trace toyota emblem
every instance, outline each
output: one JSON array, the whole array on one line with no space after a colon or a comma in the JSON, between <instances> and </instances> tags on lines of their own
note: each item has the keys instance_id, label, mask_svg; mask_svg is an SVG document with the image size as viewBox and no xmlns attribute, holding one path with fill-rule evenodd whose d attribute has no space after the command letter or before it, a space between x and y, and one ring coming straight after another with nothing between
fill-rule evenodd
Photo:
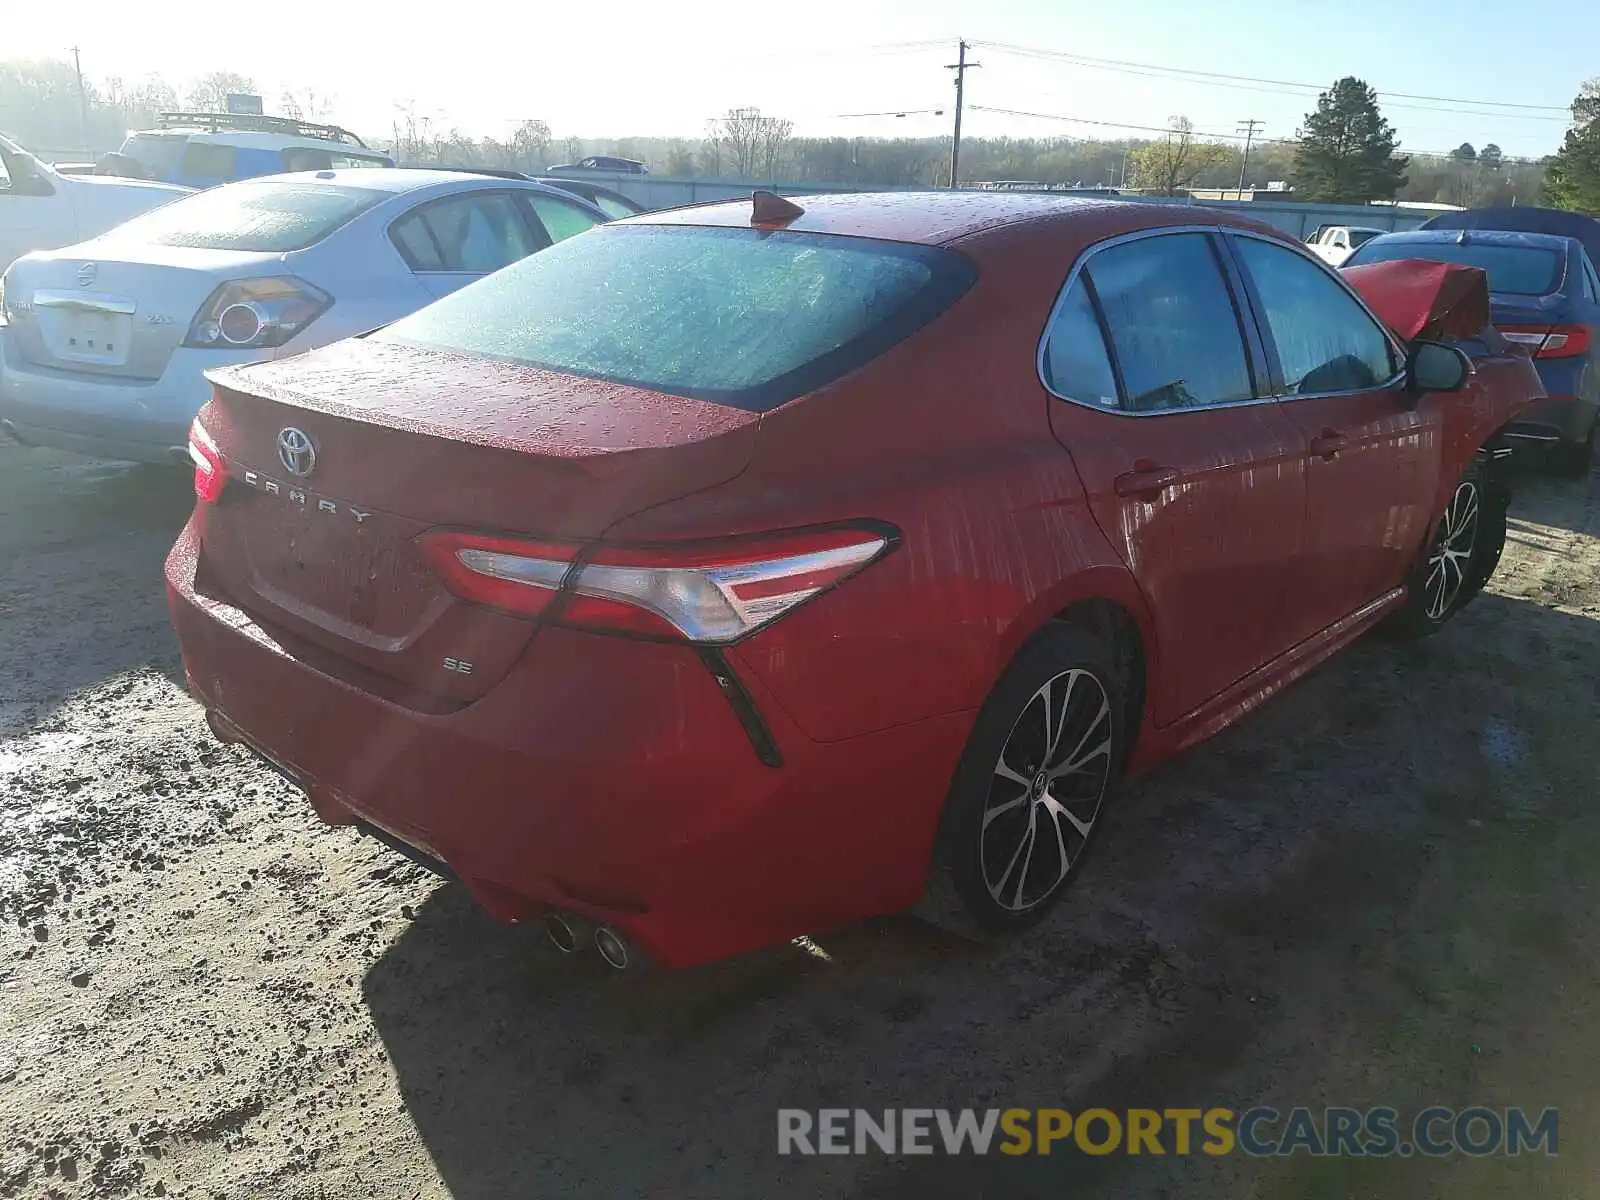
<instances>
[{"instance_id":1,"label":"toyota emblem","mask_svg":"<svg viewBox=\"0 0 1600 1200\"><path fill-rule=\"evenodd\" d=\"M316 450L309 436L303 431L294 427L287 427L281 430L277 438L278 457L287 471L298 477L305 477L311 474L316 464Z\"/></svg>"},{"instance_id":2,"label":"toyota emblem","mask_svg":"<svg viewBox=\"0 0 1600 1200\"><path fill-rule=\"evenodd\" d=\"M89 287L96 281L98 268L95 262L85 262L78 270L76 278L79 287Z\"/></svg>"}]
</instances>

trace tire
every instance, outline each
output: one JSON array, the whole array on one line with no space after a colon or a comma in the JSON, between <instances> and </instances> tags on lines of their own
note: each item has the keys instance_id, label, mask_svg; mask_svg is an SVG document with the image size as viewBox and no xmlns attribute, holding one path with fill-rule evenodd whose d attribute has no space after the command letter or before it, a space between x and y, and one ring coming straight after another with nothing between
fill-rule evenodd
<instances>
[{"instance_id":1,"label":"tire","mask_svg":"<svg viewBox=\"0 0 1600 1200\"><path fill-rule=\"evenodd\" d=\"M1508 495L1503 486L1477 461L1462 474L1407 581L1407 600L1388 622L1388 630L1397 636L1415 638L1429 636L1441 628L1483 588L1497 566L1505 544Z\"/></svg>"},{"instance_id":2,"label":"tire","mask_svg":"<svg viewBox=\"0 0 1600 1200\"><path fill-rule=\"evenodd\" d=\"M1549 470L1560 477L1578 479L1588 477L1595 454L1597 431L1600 426L1600 419L1590 426L1587 437L1581 442L1561 442L1551 448L1547 462Z\"/></svg>"},{"instance_id":3,"label":"tire","mask_svg":"<svg viewBox=\"0 0 1600 1200\"><path fill-rule=\"evenodd\" d=\"M925 900L918 914L960 934L979 937L1026 928L1041 919L1061 898L1103 818L1106 796L1125 758L1127 711L1109 646L1080 627L1057 623L1046 627L1022 651L1003 674L978 714L945 803Z\"/></svg>"}]
</instances>

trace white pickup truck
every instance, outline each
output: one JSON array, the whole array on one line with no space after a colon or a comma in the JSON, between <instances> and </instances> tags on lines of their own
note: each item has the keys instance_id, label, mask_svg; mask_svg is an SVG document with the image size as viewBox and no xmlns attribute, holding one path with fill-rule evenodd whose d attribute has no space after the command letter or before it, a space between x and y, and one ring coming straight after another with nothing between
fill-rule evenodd
<instances>
[{"instance_id":1,"label":"white pickup truck","mask_svg":"<svg viewBox=\"0 0 1600 1200\"><path fill-rule=\"evenodd\" d=\"M1322 225L1307 239L1306 244L1316 255L1335 267L1341 266L1354 250L1372 238L1387 231L1369 227L1334 225Z\"/></svg>"},{"instance_id":2,"label":"white pickup truck","mask_svg":"<svg viewBox=\"0 0 1600 1200\"><path fill-rule=\"evenodd\" d=\"M190 193L192 189L169 184L59 172L0 135L0 273L17 258L33 250L57 248L92 238L143 212Z\"/></svg>"}]
</instances>

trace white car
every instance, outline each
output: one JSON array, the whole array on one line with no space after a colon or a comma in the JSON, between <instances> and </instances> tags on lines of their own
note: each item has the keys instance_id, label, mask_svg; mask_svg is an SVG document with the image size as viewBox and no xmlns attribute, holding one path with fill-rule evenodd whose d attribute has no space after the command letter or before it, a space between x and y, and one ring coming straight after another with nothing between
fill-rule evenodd
<instances>
[{"instance_id":1,"label":"white car","mask_svg":"<svg viewBox=\"0 0 1600 1200\"><path fill-rule=\"evenodd\" d=\"M509 263L607 220L603 212L572 195L535 182L433 170L357 168L254 178L197 193L86 243L22 257L5 274L0 305L0 428L20 442L115 459L154 462L187 461L187 427L210 392L206 369L290 355L389 323Z\"/></svg>"},{"instance_id":2,"label":"white car","mask_svg":"<svg viewBox=\"0 0 1600 1200\"><path fill-rule=\"evenodd\" d=\"M1307 241L1307 245L1319 258L1335 267L1341 266L1354 250L1372 238L1381 235L1385 230L1367 227L1334 225L1322 225Z\"/></svg>"},{"instance_id":3,"label":"white car","mask_svg":"<svg viewBox=\"0 0 1600 1200\"><path fill-rule=\"evenodd\" d=\"M44 163L7 138L0 136L0 272L24 253L72 244L95 236L128 219L193 192L190 188L172 184L64 173Z\"/></svg>"}]
</instances>

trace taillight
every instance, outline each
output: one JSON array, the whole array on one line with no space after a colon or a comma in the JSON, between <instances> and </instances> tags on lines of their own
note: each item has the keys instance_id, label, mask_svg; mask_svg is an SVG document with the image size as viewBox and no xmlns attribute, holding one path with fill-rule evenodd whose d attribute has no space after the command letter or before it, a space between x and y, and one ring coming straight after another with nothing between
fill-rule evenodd
<instances>
[{"instance_id":1,"label":"taillight","mask_svg":"<svg viewBox=\"0 0 1600 1200\"><path fill-rule=\"evenodd\" d=\"M575 567L572 547L447 532L428 534L422 540L423 549L452 591L461 597L524 615L548 614L559 623L593 630L677 638L709 643L730 642L762 627L869 565L887 551L895 535L885 527L862 525L659 547L603 547Z\"/></svg>"},{"instance_id":2,"label":"taillight","mask_svg":"<svg viewBox=\"0 0 1600 1200\"><path fill-rule=\"evenodd\" d=\"M279 347L290 340L333 303L333 297L301 279L285 276L230 281L217 287L195 315L184 341L185 347L238 349Z\"/></svg>"},{"instance_id":3,"label":"taillight","mask_svg":"<svg viewBox=\"0 0 1600 1200\"><path fill-rule=\"evenodd\" d=\"M550 605L571 567L578 547L556 543L538 542L451 531L436 531L419 538L419 547L452 593L471 601L525 616L538 616Z\"/></svg>"},{"instance_id":4,"label":"taillight","mask_svg":"<svg viewBox=\"0 0 1600 1200\"><path fill-rule=\"evenodd\" d=\"M215 442L197 416L191 424L188 444L189 454L195 465L194 488L197 497L205 503L214 504L220 500L228 478L224 460Z\"/></svg>"},{"instance_id":5,"label":"taillight","mask_svg":"<svg viewBox=\"0 0 1600 1200\"><path fill-rule=\"evenodd\" d=\"M1591 346L1591 332L1586 325L1559 325L1547 326L1507 325L1496 327L1507 340L1528 347L1531 355L1537 359L1576 357L1587 353Z\"/></svg>"}]
</instances>

